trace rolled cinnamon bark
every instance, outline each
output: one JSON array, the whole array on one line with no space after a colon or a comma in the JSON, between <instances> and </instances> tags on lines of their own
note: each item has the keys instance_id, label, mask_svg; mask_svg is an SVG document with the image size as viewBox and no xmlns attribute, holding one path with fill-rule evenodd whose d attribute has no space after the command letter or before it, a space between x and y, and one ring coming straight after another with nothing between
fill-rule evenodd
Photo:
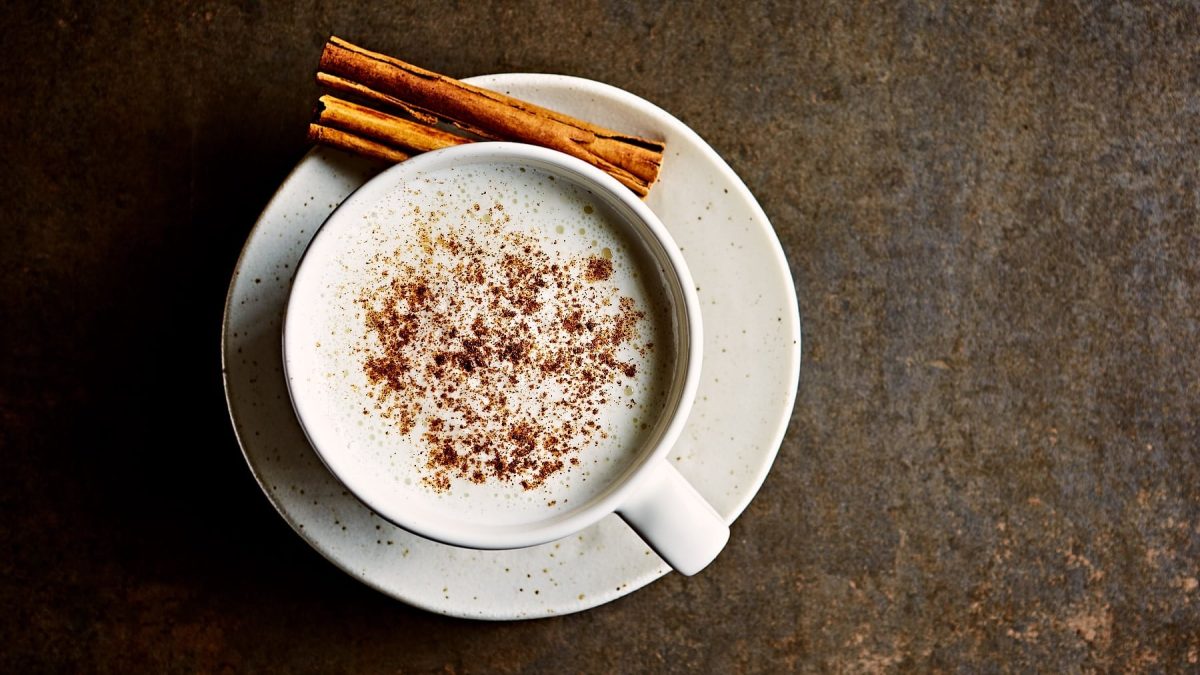
<instances>
[{"instance_id":1,"label":"rolled cinnamon bark","mask_svg":"<svg viewBox=\"0 0 1200 675\"><path fill-rule=\"evenodd\" d=\"M604 170L641 196L645 196L660 171L664 145L660 142L620 133L503 94L478 87L414 66L398 59L366 50L336 37L331 37L321 57L319 78L329 84L331 76L397 101L400 106L448 120L467 129L478 130L493 138L530 143L558 150L586 161ZM357 93L367 95L361 88Z\"/></svg>"}]
</instances>

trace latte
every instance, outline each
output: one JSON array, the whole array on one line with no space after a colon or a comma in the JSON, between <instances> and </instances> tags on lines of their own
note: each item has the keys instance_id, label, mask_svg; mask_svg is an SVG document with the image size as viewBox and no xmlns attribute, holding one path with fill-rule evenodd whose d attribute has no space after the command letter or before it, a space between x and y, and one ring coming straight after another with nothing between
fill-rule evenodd
<instances>
[{"instance_id":1,"label":"latte","mask_svg":"<svg viewBox=\"0 0 1200 675\"><path fill-rule=\"evenodd\" d=\"M323 448L351 465L377 489L403 495L404 502L443 518L501 525L531 522L584 506L615 484L638 463L658 429L677 358L673 312L662 272L614 207L565 177L518 163L440 168L400 183L373 205L353 227L340 227L316 254L317 300L289 310L289 330L303 331L297 343L310 367L288 376L319 393L324 421L342 447Z\"/></svg>"}]
</instances>

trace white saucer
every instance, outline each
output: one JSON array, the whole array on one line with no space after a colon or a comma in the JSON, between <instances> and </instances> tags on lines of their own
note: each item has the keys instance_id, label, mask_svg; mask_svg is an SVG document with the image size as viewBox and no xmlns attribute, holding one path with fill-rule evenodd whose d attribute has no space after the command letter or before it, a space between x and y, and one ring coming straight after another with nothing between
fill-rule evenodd
<instances>
[{"instance_id":1,"label":"white saucer","mask_svg":"<svg viewBox=\"0 0 1200 675\"><path fill-rule=\"evenodd\" d=\"M368 511L327 471L307 442L293 414L281 369L281 320L293 272L309 240L335 206L383 166L333 151L315 150L306 155L280 187L250 233L232 278L224 318L223 355L226 394L233 424L249 466L271 502L290 525L322 555L372 587L412 605L445 615L494 620L536 618L588 609L630 593L670 571L616 515L575 536L543 546L511 551L475 551L438 544L401 530ZM705 361L696 405L671 460L731 524L758 491L777 453L794 404L800 364L800 327L794 286L782 249L763 211L738 177L696 133L655 105L614 87L573 77L535 74L506 74L470 78L469 82L508 93L622 131L666 140L667 152L660 180L646 202L662 219L682 249L699 289L705 329Z\"/></svg>"}]
</instances>

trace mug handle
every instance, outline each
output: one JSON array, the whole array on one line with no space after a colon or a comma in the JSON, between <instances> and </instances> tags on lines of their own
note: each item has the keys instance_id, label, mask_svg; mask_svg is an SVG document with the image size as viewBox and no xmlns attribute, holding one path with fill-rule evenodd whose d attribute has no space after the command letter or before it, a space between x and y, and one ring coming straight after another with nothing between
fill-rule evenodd
<instances>
[{"instance_id":1,"label":"mug handle","mask_svg":"<svg viewBox=\"0 0 1200 675\"><path fill-rule=\"evenodd\" d=\"M678 572L690 576L695 574L708 565L726 545L730 535L729 529L722 518L668 460L660 460L651 473L634 492L616 511L629 526L661 557Z\"/></svg>"}]
</instances>

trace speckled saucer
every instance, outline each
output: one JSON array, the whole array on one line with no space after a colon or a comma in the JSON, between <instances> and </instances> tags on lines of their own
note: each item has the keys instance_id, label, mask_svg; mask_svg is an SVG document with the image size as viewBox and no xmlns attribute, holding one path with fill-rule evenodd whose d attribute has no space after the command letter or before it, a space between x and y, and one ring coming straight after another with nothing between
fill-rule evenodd
<instances>
[{"instance_id":1,"label":"speckled saucer","mask_svg":"<svg viewBox=\"0 0 1200 675\"><path fill-rule=\"evenodd\" d=\"M615 515L578 534L554 543L513 551L475 551L439 544L401 530L366 509L329 473L307 442L290 405L281 365L281 322L293 272L308 242L332 209L383 166L333 151L315 150L305 156L281 186L250 233L230 285L224 321L223 354L226 394L233 424L249 466L271 502L297 533L337 566L383 592L412 605L445 615L492 620L526 619L575 612L606 603L642 587L671 570ZM660 179L646 202L662 219L684 253L699 290L705 328L704 363L697 402L670 460L731 524L758 491L777 453L794 403L800 363L800 327L793 281L778 241L763 211L738 177L695 132L656 106L614 87L573 77L533 74L506 74L467 80L623 131L666 140L668 150Z\"/></svg>"}]
</instances>

